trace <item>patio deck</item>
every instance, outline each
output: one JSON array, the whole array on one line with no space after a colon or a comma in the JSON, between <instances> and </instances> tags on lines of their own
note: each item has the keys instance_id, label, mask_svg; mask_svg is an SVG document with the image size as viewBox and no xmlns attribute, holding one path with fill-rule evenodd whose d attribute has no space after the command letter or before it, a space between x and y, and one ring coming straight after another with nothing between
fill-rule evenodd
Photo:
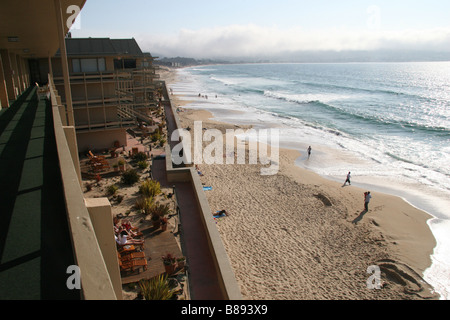
<instances>
[{"instance_id":1,"label":"patio deck","mask_svg":"<svg viewBox=\"0 0 450 320\"><path fill-rule=\"evenodd\" d=\"M149 279L166 272L161 259L162 256L168 253L172 253L177 257L183 256L179 247L175 239L170 227L165 231L160 230L156 230L150 225L140 230L144 235L145 245L144 250L147 261L147 270L133 273L126 273L122 275L122 284L137 282L142 279Z\"/></svg>"}]
</instances>

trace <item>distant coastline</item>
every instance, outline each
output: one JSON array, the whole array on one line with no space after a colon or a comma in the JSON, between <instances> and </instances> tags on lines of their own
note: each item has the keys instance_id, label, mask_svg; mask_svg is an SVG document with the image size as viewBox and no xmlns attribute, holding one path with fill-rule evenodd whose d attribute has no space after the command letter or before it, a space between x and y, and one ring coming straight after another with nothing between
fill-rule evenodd
<instances>
[{"instance_id":1,"label":"distant coastline","mask_svg":"<svg viewBox=\"0 0 450 320\"><path fill-rule=\"evenodd\" d=\"M227 64L265 63L359 63L382 62L433 62L450 61L450 52L429 52L407 51L383 51L378 51L311 51L297 52L281 54L277 57L252 57L254 58L242 57L206 58L178 57L167 57L159 58L154 61L154 65L161 65L171 67L186 67L204 65Z\"/></svg>"}]
</instances>

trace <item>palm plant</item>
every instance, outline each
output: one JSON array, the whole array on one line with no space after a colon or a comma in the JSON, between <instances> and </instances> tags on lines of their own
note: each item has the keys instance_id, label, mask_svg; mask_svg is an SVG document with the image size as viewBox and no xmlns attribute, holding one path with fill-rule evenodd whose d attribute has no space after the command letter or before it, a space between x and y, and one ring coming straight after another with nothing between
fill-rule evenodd
<instances>
[{"instance_id":1,"label":"palm plant","mask_svg":"<svg viewBox=\"0 0 450 320\"><path fill-rule=\"evenodd\" d=\"M139 284L142 294L146 300L168 300L172 298L176 290L171 289L166 274L160 274L160 275L150 279L143 279L139 281Z\"/></svg>"},{"instance_id":2,"label":"palm plant","mask_svg":"<svg viewBox=\"0 0 450 320\"><path fill-rule=\"evenodd\" d=\"M147 215L151 213L151 209L154 205L154 198L152 197L141 196L137 198L135 204L136 209L141 210Z\"/></svg>"},{"instance_id":3,"label":"palm plant","mask_svg":"<svg viewBox=\"0 0 450 320\"><path fill-rule=\"evenodd\" d=\"M158 202L152 206L151 207L149 211L150 211L149 213L153 215L151 216L164 217L166 214L167 216L170 212L170 208L168 204L161 204Z\"/></svg>"}]
</instances>

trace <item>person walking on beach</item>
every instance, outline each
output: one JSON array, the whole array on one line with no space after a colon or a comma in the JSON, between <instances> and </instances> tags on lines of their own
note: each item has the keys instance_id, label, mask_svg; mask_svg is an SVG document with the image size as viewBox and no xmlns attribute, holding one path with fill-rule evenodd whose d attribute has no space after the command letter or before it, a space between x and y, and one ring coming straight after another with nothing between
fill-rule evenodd
<instances>
[{"instance_id":1,"label":"person walking on beach","mask_svg":"<svg viewBox=\"0 0 450 320\"><path fill-rule=\"evenodd\" d=\"M370 192L371 191L368 191L364 193L364 198L365 200L364 205L365 211L368 211L368 205L370 201L371 197L372 199Z\"/></svg>"},{"instance_id":2,"label":"person walking on beach","mask_svg":"<svg viewBox=\"0 0 450 320\"><path fill-rule=\"evenodd\" d=\"M351 185L350 179L351 177L350 173L351 175L351 172L348 172L346 179L344 183L344 187L348 181L349 185Z\"/></svg>"},{"instance_id":3,"label":"person walking on beach","mask_svg":"<svg viewBox=\"0 0 450 320\"><path fill-rule=\"evenodd\" d=\"M311 146L309 146L307 150L308 154L308 160L310 158L311 152Z\"/></svg>"}]
</instances>

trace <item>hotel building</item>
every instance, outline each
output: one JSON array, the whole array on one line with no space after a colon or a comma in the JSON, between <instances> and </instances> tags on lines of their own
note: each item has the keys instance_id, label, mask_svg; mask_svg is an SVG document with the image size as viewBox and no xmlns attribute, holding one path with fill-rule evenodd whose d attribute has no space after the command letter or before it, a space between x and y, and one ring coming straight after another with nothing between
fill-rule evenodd
<instances>
[{"instance_id":1,"label":"hotel building","mask_svg":"<svg viewBox=\"0 0 450 320\"><path fill-rule=\"evenodd\" d=\"M134 39L84 38L74 38L68 37L65 39L74 119L79 151L85 153L90 150L108 149L117 144L121 146L126 145L126 129L135 126L137 121L152 123L150 112L157 107L157 84L155 80L159 78L150 53L143 53ZM56 89L61 93L61 98L64 103L66 99L64 92L64 80L61 68L61 56L59 50L52 59L38 59L29 61L33 82L46 83L48 73L52 73Z\"/></svg>"},{"instance_id":2,"label":"hotel building","mask_svg":"<svg viewBox=\"0 0 450 320\"><path fill-rule=\"evenodd\" d=\"M0 226L0 299L105 299L109 300L122 299L120 274L111 226L112 221L110 206L103 197L90 203L85 201L81 187L78 152L71 91L69 66L66 50L66 37L70 23L85 5L85 0L0 1L0 102L0 211L2 222ZM51 61L60 85L56 88L51 72L39 80L49 85L45 90L38 89L34 84L36 76L33 64L37 59ZM54 58L58 50L61 54L59 59Z\"/></svg>"},{"instance_id":3,"label":"hotel building","mask_svg":"<svg viewBox=\"0 0 450 320\"><path fill-rule=\"evenodd\" d=\"M110 148L117 142L123 146L127 128L139 121L151 122L149 112L156 107L158 100L155 69L150 54L142 52L134 39L73 39L68 36L70 24L85 5L85 0L21 0L0 2L0 218L0 300L16 299L23 300L80 300L122 300L122 282L114 237L111 205L107 198L85 198L82 188L79 154L88 149ZM192 167L172 168L170 146L166 145L166 158L158 171L179 191L180 220L184 219L183 236L188 246L189 278L194 284L194 299L240 299L240 292L226 253L215 225L197 173ZM170 131L179 127L166 89L163 85L163 104L170 121Z\"/></svg>"}]
</instances>

